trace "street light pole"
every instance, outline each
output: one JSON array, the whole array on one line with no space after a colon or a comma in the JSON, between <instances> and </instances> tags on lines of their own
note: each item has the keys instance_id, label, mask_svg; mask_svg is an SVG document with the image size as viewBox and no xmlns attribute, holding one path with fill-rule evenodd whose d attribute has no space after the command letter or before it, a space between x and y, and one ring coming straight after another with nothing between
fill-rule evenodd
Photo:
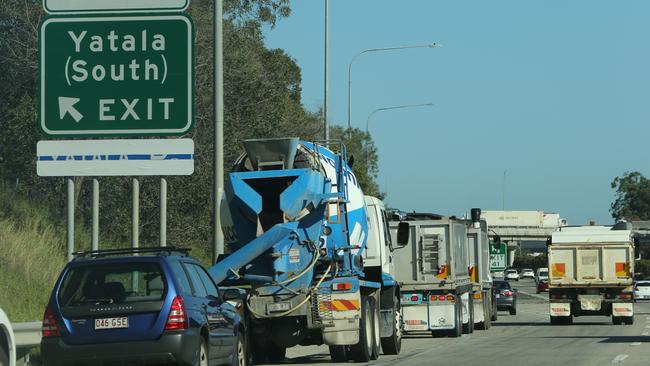
<instances>
[{"instance_id":1,"label":"street light pole","mask_svg":"<svg viewBox=\"0 0 650 366\"><path fill-rule=\"evenodd\" d=\"M431 106L435 105L431 102L427 103L415 104L401 105L388 107L378 108L372 111L369 115L366 122L366 133L369 134L369 124L372 117L375 113L383 111L408 108L425 107Z\"/></svg>"},{"instance_id":2,"label":"street light pole","mask_svg":"<svg viewBox=\"0 0 650 366\"><path fill-rule=\"evenodd\" d=\"M505 211L505 191L506 175L508 170L506 168L503 173L502 193L502 210Z\"/></svg>"},{"instance_id":3,"label":"street light pole","mask_svg":"<svg viewBox=\"0 0 650 366\"><path fill-rule=\"evenodd\" d=\"M389 51L408 49L421 48L436 48L440 46L435 43L431 44L419 45L411 45L394 47L378 48L373 48L364 50L356 54L351 60L348 67L348 114L347 119L348 125L348 129L351 128L351 115L352 111L351 94L352 83L351 80L352 66L356 59L360 56L367 53Z\"/></svg>"},{"instance_id":4,"label":"street light pole","mask_svg":"<svg viewBox=\"0 0 650 366\"><path fill-rule=\"evenodd\" d=\"M324 137L326 144L329 139L329 128L327 116L328 106L328 4L329 0L325 0L324 7L324 96L323 109L324 131Z\"/></svg>"},{"instance_id":5,"label":"street light pole","mask_svg":"<svg viewBox=\"0 0 650 366\"><path fill-rule=\"evenodd\" d=\"M223 96L223 0L214 0L214 6L213 13L214 21L214 85L214 128L213 185L214 208L213 217L213 241L212 262L216 263L218 255L224 253L224 240L220 218L221 204L221 198L223 193L224 179L223 131L224 119Z\"/></svg>"}]
</instances>

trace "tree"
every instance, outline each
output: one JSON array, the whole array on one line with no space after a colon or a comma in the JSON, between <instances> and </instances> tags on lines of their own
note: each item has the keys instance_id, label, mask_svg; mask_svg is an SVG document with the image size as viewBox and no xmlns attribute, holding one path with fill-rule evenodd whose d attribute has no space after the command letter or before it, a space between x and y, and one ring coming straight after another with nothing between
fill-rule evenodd
<instances>
[{"instance_id":1,"label":"tree","mask_svg":"<svg viewBox=\"0 0 650 366\"><path fill-rule=\"evenodd\" d=\"M630 220L650 220L650 180L646 178L639 172L635 171L631 172L625 172L622 177L617 177L612 181L611 186L616 192L616 199L611 205L610 211L614 219L619 220L623 219Z\"/></svg>"},{"instance_id":2,"label":"tree","mask_svg":"<svg viewBox=\"0 0 650 366\"><path fill-rule=\"evenodd\" d=\"M379 162L377 150L370 134L357 128L346 129L340 126L332 126L330 129L330 135L332 139L341 140L346 147L348 159L354 158L353 170L359 182L364 194L374 196L383 200L387 194L380 191L376 181L379 170Z\"/></svg>"}]
</instances>

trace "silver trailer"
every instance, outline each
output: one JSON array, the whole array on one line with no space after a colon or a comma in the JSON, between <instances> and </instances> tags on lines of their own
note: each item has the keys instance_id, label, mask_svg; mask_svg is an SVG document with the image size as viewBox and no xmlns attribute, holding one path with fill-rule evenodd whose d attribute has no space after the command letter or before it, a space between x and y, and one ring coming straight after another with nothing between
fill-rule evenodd
<instances>
[{"instance_id":1,"label":"silver trailer","mask_svg":"<svg viewBox=\"0 0 650 366\"><path fill-rule=\"evenodd\" d=\"M463 332L472 333L474 326L473 318L472 287L469 270L469 247L467 243L468 233L467 223L462 220L431 214L414 214L407 214L406 221L409 225L409 244L394 253L397 280L401 287L402 313L405 333L429 331L434 335L445 334L454 337L460 336ZM392 239L396 240L399 222L390 222Z\"/></svg>"},{"instance_id":2,"label":"silver trailer","mask_svg":"<svg viewBox=\"0 0 650 366\"><path fill-rule=\"evenodd\" d=\"M487 222L480 219L481 210L476 208L471 210L472 214L471 220L464 221L468 227L467 232L467 241L469 248L469 272L472 284L472 291L471 295L473 304L474 325L476 329L488 329L497 316L496 299L492 289L492 278L490 274L489 261L489 239Z\"/></svg>"}]
</instances>

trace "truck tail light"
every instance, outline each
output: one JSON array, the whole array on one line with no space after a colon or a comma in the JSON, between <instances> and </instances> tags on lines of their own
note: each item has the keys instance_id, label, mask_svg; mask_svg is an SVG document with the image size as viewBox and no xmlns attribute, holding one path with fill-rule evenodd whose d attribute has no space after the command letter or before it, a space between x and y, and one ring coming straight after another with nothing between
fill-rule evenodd
<instances>
[{"instance_id":1,"label":"truck tail light","mask_svg":"<svg viewBox=\"0 0 650 366\"><path fill-rule=\"evenodd\" d=\"M414 302L419 300L419 297L416 295L412 295L410 299L411 301L415 301Z\"/></svg>"},{"instance_id":2,"label":"truck tail light","mask_svg":"<svg viewBox=\"0 0 650 366\"><path fill-rule=\"evenodd\" d=\"M632 294L628 293L622 293L618 294L617 298L620 299L628 300L632 299Z\"/></svg>"},{"instance_id":3,"label":"truck tail light","mask_svg":"<svg viewBox=\"0 0 650 366\"><path fill-rule=\"evenodd\" d=\"M49 304L44 314L42 326L42 338L53 337L59 337L61 336L53 309Z\"/></svg>"},{"instance_id":4,"label":"truck tail light","mask_svg":"<svg viewBox=\"0 0 650 366\"><path fill-rule=\"evenodd\" d=\"M173 300L171 306L169 315L165 326L165 330L179 330L188 328L188 320L185 306L183 301L181 297L177 295Z\"/></svg>"},{"instance_id":5,"label":"truck tail light","mask_svg":"<svg viewBox=\"0 0 650 366\"><path fill-rule=\"evenodd\" d=\"M437 296L435 295L431 295L430 297L430 301L437 301Z\"/></svg>"},{"instance_id":6,"label":"truck tail light","mask_svg":"<svg viewBox=\"0 0 650 366\"><path fill-rule=\"evenodd\" d=\"M334 283L332 286L333 290L351 290L352 288L352 283L350 282L337 282L339 283Z\"/></svg>"},{"instance_id":7,"label":"truck tail light","mask_svg":"<svg viewBox=\"0 0 650 366\"><path fill-rule=\"evenodd\" d=\"M448 294L446 297L446 300L451 301L455 301L455 296L451 294ZM443 298L441 299L442 301L445 297L446 296L440 296Z\"/></svg>"},{"instance_id":8,"label":"truck tail light","mask_svg":"<svg viewBox=\"0 0 650 366\"><path fill-rule=\"evenodd\" d=\"M474 294L473 297L475 299L481 299L482 296L480 292L478 292Z\"/></svg>"}]
</instances>

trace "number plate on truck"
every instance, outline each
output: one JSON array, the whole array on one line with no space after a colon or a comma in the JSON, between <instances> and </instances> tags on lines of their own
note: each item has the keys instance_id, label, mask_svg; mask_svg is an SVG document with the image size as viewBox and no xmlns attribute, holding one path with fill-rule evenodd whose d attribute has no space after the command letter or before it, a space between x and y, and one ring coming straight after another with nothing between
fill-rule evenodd
<instances>
[{"instance_id":1,"label":"number plate on truck","mask_svg":"<svg viewBox=\"0 0 650 366\"><path fill-rule=\"evenodd\" d=\"M95 319L95 330L104 329L128 328L128 317L117 317L115 318L109 318Z\"/></svg>"},{"instance_id":2,"label":"number plate on truck","mask_svg":"<svg viewBox=\"0 0 650 366\"><path fill-rule=\"evenodd\" d=\"M267 304L267 313L271 313L287 311L291 309L291 303L287 302L278 302L280 303L275 303Z\"/></svg>"}]
</instances>

